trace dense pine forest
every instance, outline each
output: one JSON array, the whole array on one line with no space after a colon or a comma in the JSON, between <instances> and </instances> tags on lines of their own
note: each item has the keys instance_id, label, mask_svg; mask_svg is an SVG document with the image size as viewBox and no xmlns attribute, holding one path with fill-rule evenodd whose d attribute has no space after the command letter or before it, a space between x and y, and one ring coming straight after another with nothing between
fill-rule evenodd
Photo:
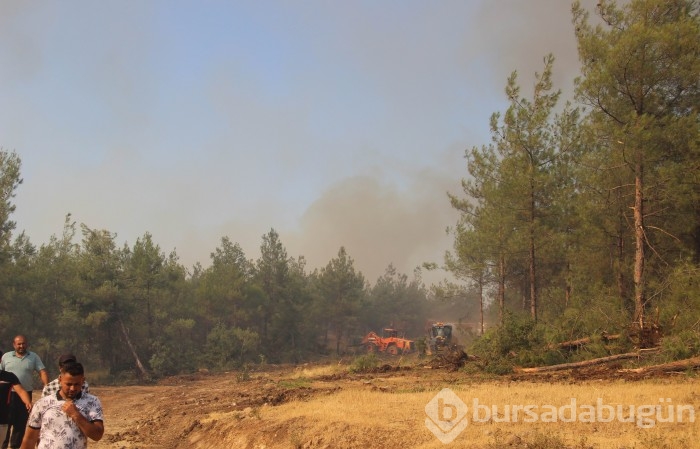
<instances>
[{"instance_id":1,"label":"dense pine forest","mask_svg":"<svg viewBox=\"0 0 700 449\"><path fill-rule=\"evenodd\" d=\"M533 79L531 74L512 73L504 88L509 107L490 116L491 141L466 149L462 190L434 200L448 202L461 214L458 223L446 223L455 245L440 264L426 264L425 269L444 270L446 282L426 287L418 273L402 274L390 265L377 281L366 279L342 246L324 268L308 271L303 256L291 257L274 228L261 237L259 254L245 254L234 236L222 237L206 266L183 267L176 253L165 254L148 231L132 245L120 244L113 232L78 223L67 213L64 226L49 242L38 245L14 226L14 194L22 182L20 149L0 151L0 340L8 352L15 333L27 334L34 349L49 366L64 349L74 351L92 370L113 380L157 377L202 369L242 369L253 364L294 363L352 354L364 334L392 324L416 340L425 334L426 319L451 320L462 327L460 337L469 350L489 359L498 372L515 365L530 366L607 355L615 351L660 345L667 359L688 357L700 352L700 7L695 0L634 0L627 2L601 1L593 12L575 2L572 8L572 32L576 34L581 68L573 101L563 103L552 82L557 55L545 55L529 96L521 94L521 81ZM589 336L593 343L575 352L563 352L551 344Z\"/></svg>"}]
</instances>

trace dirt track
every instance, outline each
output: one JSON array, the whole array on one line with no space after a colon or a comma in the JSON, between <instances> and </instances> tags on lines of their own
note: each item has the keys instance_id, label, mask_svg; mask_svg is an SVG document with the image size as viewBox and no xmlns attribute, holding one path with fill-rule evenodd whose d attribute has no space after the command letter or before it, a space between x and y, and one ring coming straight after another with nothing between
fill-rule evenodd
<instances>
[{"instance_id":1,"label":"dirt track","mask_svg":"<svg viewBox=\"0 0 700 449\"><path fill-rule=\"evenodd\" d=\"M90 443L91 448L165 448L192 447L188 440L191 435L202 431L202 418L210 415L233 413L243 420L265 404L274 406L298 398L302 398L336 388L331 385L327 387L292 389L282 386L280 382L289 371L280 370L253 374L250 379L241 382L235 372L214 375L202 374L169 378L154 386L114 387L95 387L91 389L100 397L103 404L107 430L103 439L97 443Z\"/></svg>"},{"instance_id":2,"label":"dirt track","mask_svg":"<svg viewBox=\"0 0 700 449\"><path fill-rule=\"evenodd\" d=\"M295 400L307 400L320 395L330 395L342 389L381 390L388 388L379 382L379 387L374 380L391 377L391 389L413 387L419 378L426 386L452 382L461 375L455 372L417 368L395 367L386 364L371 373L357 374L346 372L315 376L309 384L295 385L294 367L273 367L262 372L252 372L245 380L236 372L216 374L201 373L164 379L154 386L91 386L91 392L99 396L105 410L105 435L101 441L89 443L90 448L131 449L152 449L253 447L257 448L270 447L263 443L252 446L238 446L229 431L238 435L266 433L270 431L257 417L261 407L277 406ZM293 429L276 429L273 440L279 440L279 433L287 434ZM323 447L312 442L303 447ZM216 438L216 445L211 444L212 438Z\"/></svg>"}]
</instances>

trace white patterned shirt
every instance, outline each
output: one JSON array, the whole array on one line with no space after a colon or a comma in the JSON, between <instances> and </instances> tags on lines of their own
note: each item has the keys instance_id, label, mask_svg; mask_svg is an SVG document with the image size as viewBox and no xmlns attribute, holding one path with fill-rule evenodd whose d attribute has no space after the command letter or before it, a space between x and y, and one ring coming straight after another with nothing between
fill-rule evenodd
<instances>
[{"instance_id":1,"label":"white patterned shirt","mask_svg":"<svg viewBox=\"0 0 700 449\"><path fill-rule=\"evenodd\" d=\"M38 449L87 449L87 438L82 432L74 421L65 414L61 407L66 401L57 394L40 398L33 406L27 424L31 428L40 430L40 437ZM96 396L81 392L74 400L75 405L83 416L90 422L103 421L103 412L100 400Z\"/></svg>"}]
</instances>

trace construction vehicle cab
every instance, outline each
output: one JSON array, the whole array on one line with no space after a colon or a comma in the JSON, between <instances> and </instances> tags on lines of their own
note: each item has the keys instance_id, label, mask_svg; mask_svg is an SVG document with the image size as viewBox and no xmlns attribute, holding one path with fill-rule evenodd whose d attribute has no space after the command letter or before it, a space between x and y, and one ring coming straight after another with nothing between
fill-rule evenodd
<instances>
[{"instance_id":1,"label":"construction vehicle cab","mask_svg":"<svg viewBox=\"0 0 700 449\"><path fill-rule=\"evenodd\" d=\"M453 325L440 322L436 322L431 325L428 336L429 340L428 342L431 353L437 353L451 344L453 335Z\"/></svg>"}]
</instances>

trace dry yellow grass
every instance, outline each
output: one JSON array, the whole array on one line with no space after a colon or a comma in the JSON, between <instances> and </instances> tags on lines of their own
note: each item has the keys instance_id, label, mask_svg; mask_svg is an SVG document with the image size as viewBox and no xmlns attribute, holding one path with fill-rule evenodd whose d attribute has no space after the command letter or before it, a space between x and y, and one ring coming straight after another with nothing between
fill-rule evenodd
<instances>
[{"instance_id":1,"label":"dry yellow grass","mask_svg":"<svg viewBox=\"0 0 700 449\"><path fill-rule=\"evenodd\" d=\"M682 422L660 422L669 418L668 409L689 406L700 412L700 378L683 374L644 380L622 380L614 369L596 371L596 380L582 377L582 372L534 377L514 376L491 377L483 372L450 371L402 365L380 372L359 374L350 372L349 366L334 365L278 366L255 372L244 379L234 373L177 377L158 385L94 388L105 406L106 436L100 441L89 446L98 449L231 449L384 449L388 448L571 449L651 449L700 448L700 416L692 423L687 411ZM606 422L569 421L576 400L576 416L591 407L623 407L622 416ZM454 441L443 445L444 435L437 427L438 437L427 427L426 419L444 428L457 407L457 398L466 404L465 420L455 419L451 423L464 423L464 429L456 428ZM644 406L654 407L644 418L653 420L654 426L640 427L634 418L629 423L629 405L636 414ZM446 388L455 396L442 396L442 420L435 412L436 396ZM529 420L528 405L537 413L538 420ZM547 405L562 413L562 419L547 409Z\"/></svg>"},{"instance_id":2,"label":"dry yellow grass","mask_svg":"<svg viewBox=\"0 0 700 449\"><path fill-rule=\"evenodd\" d=\"M576 448L700 448L700 415L693 423L688 410L683 411L681 423L675 413L680 406L691 407L700 413L700 383L693 379L647 381L627 383L622 381L567 384L490 382L471 384L431 385L424 391L417 378L413 383L409 377L358 380L334 394L317 397L305 402L298 401L275 407L261 409L259 419L275 428L283 428L288 424L295 430L287 434L289 447L386 447L437 448L447 447L425 426L426 406L443 387L448 387L468 406L468 424L449 447L497 448L529 443L529 447L554 448L563 445ZM598 418L586 410L600 405L612 407L612 416L607 408L601 411L603 419L611 417L611 422L563 422L555 410L565 406L563 420L581 416L588 420ZM536 422L521 409L513 410L518 405L532 405L538 418ZM644 413L642 421L621 422L630 419L629 406L635 414ZM669 419L669 408L674 411L673 422L657 422L656 418ZM474 423L474 399L481 407ZM661 406L660 412L639 406ZM623 406L621 417L617 418L617 405ZM575 400L576 413L572 416L573 406ZM493 415L486 421L486 414Z\"/></svg>"},{"instance_id":3,"label":"dry yellow grass","mask_svg":"<svg viewBox=\"0 0 700 449\"><path fill-rule=\"evenodd\" d=\"M343 373L347 372L347 367L335 364L326 364L322 365L305 365L295 368L291 377L294 378L317 378L322 376L326 376Z\"/></svg>"}]
</instances>

